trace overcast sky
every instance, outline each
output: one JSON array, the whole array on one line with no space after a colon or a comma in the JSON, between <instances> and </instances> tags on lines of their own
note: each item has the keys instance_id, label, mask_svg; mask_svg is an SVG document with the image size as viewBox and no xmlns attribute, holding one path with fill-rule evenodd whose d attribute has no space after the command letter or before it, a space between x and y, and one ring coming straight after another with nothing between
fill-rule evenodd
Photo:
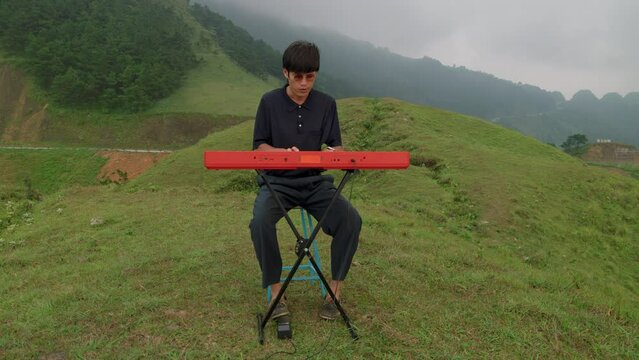
<instances>
[{"instance_id":1,"label":"overcast sky","mask_svg":"<svg viewBox=\"0 0 639 360\"><path fill-rule=\"evenodd\" d=\"M609 92L625 93L639 90L639 0L456 0L450 1L432 0L219 0L250 6L252 10L286 20L291 23L331 29L356 39L367 41L402 55L417 58L428 56L439 60L446 65L456 65L493 74L504 79L536 85L548 90L560 90L568 99L579 89L590 89L599 97Z\"/></svg>"}]
</instances>

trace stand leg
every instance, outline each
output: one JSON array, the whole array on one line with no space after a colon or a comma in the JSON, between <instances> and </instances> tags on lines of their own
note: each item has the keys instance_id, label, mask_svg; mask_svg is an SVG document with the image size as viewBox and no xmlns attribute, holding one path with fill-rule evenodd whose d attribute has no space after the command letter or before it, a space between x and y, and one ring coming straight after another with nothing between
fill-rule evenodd
<instances>
[{"instance_id":1,"label":"stand leg","mask_svg":"<svg viewBox=\"0 0 639 360\"><path fill-rule=\"evenodd\" d=\"M351 323L349 318L338 300L330 287L327 281L319 269L319 267L309 252L307 256L311 262L312 266L314 267L317 272L329 295L333 301L341 315L351 335L354 340L358 340L359 338L355 329Z\"/></svg>"},{"instance_id":2,"label":"stand leg","mask_svg":"<svg viewBox=\"0 0 639 360\"><path fill-rule=\"evenodd\" d=\"M262 321L261 326L262 330L266 326L275 308L283 296L284 293L292 279L300 264L303 259L304 255L303 253L296 261L296 262L290 271L280 291L274 300L272 300L268 310Z\"/></svg>"},{"instance_id":3,"label":"stand leg","mask_svg":"<svg viewBox=\"0 0 639 360\"><path fill-rule=\"evenodd\" d=\"M258 340L261 345L265 344L264 343L264 327L261 326L262 322L262 315L258 313L257 316L258 334Z\"/></svg>"}]
</instances>

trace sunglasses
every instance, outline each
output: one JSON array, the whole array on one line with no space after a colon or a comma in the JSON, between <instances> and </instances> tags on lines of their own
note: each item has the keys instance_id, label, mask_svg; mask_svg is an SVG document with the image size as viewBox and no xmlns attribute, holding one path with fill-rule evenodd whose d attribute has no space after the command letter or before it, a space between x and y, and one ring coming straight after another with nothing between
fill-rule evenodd
<instances>
[{"instance_id":1,"label":"sunglasses","mask_svg":"<svg viewBox=\"0 0 639 360\"><path fill-rule=\"evenodd\" d=\"M316 76L316 72L305 73L301 73L289 72L289 77L291 77L292 75L293 80L299 82L306 78L307 81L311 81L315 80Z\"/></svg>"}]
</instances>

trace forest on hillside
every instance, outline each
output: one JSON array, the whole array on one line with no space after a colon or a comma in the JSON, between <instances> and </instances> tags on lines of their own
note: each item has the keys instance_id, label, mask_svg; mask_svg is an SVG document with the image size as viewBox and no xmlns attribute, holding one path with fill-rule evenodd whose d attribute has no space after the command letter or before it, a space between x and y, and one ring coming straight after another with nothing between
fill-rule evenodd
<instances>
[{"instance_id":1,"label":"forest on hillside","mask_svg":"<svg viewBox=\"0 0 639 360\"><path fill-rule=\"evenodd\" d=\"M27 71L54 102L61 106L108 111L134 112L144 110L179 88L185 75L197 62L193 47L193 31L182 17L176 13L170 2L163 0L116 0L105 2L94 0L26 0L18 2L0 2L0 47L17 66ZM254 40L248 32L208 8L195 3L189 6L190 15L212 35L222 50L237 64L248 72L264 80L270 77L281 78L281 53L261 40ZM353 86L331 76L325 75L318 78L316 87L338 97L345 96Z\"/></svg>"},{"instance_id":2,"label":"forest on hillside","mask_svg":"<svg viewBox=\"0 0 639 360\"><path fill-rule=\"evenodd\" d=\"M191 31L181 18L172 9L158 1L150 0L111 0L107 2L95 0L21 0L0 2L0 44L6 53L18 59L18 66L24 67L35 79L39 86L48 91L53 100L62 105L110 110L138 111L149 106L156 100L166 96L179 87L185 72L197 63L191 45Z\"/></svg>"}]
</instances>

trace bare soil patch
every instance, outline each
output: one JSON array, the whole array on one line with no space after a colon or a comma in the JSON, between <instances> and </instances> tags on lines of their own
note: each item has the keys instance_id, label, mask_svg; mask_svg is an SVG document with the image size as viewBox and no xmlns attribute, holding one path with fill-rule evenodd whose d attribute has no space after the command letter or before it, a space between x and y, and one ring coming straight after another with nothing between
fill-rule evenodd
<instances>
[{"instance_id":1,"label":"bare soil patch","mask_svg":"<svg viewBox=\"0 0 639 360\"><path fill-rule=\"evenodd\" d=\"M153 166L163 158L170 154L168 153L143 153L135 152L113 151L101 151L96 154L108 159L106 164L102 168L97 177L99 181L110 181L120 183L135 178Z\"/></svg>"},{"instance_id":2,"label":"bare soil patch","mask_svg":"<svg viewBox=\"0 0 639 360\"><path fill-rule=\"evenodd\" d=\"M39 140L43 122L47 116L47 105L41 106L29 98L26 83L23 75L20 71L12 69L10 66L0 64L0 140L4 142L34 142Z\"/></svg>"}]
</instances>

